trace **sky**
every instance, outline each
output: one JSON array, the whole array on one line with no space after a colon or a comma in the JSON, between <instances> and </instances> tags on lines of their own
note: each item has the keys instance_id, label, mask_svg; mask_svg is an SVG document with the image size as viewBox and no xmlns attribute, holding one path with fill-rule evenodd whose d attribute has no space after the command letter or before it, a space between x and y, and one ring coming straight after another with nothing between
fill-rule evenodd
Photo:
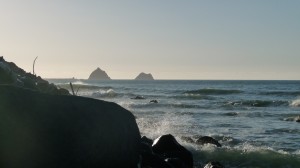
<instances>
[{"instance_id":1,"label":"sky","mask_svg":"<svg viewBox=\"0 0 300 168\"><path fill-rule=\"evenodd\" d=\"M7 61L13 62L28 72L32 72L33 59L38 56L35 67L36 74L44 78L68 78L72 77L86 79L92 71L99 67L106 72L113 79L133 79L141 72L152 73L155 79L232 79L253 80L257 79L270 80L300 80L300 0L294 0L204 0L62 0L0 0L0 56L4 56Z\"/></svg>"}]
</instances>

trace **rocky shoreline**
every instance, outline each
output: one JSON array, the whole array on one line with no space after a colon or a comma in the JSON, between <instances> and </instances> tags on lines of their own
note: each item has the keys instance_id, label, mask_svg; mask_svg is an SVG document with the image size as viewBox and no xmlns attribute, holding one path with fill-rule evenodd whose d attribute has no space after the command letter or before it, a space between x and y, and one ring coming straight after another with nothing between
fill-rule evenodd
<instances>
[{"instance_id":1,"label":"rocky shoreline","mask_svg":"<svg viewBox=\"0 0 300 168\"><path fill-rule=\"evenodd\" d=\"M0 84L12 85L37 91L44 93L62 95L69 95L69 91L65 89L59 88L53 84L50 84L48 81L44 80L40 77L24 71L24 70L20 68L12 62L6 62L2 56L0 58Z\"/></svg>"},{"instance_id":2,"label":"rocky shoreline","mask_svg":"<svg viewBox=\"0 0 300 168\"><path fill-rule=\"evenodd\" d=\"M75 168L84 167L92 168L101 167L163 168L194 168L193 156L191 152L177 142L174 136L170 135L163 135L155 140L152 140L146 137L141 137L135 118L132 113L117 104L94 99L70 95L67 90L59 88L37 76L26 72L13 63L7 62L0 56L0 130L1 134L0 147L0 167L5 168L20 168L28 167L32 168L49 167ZM199 144L212 143L219 147L222 146L217 141L209 137L203 137L195 142ZM224 167L216 162L209 162L204 168L209 168Z\"/></svg>"}]
</instances>

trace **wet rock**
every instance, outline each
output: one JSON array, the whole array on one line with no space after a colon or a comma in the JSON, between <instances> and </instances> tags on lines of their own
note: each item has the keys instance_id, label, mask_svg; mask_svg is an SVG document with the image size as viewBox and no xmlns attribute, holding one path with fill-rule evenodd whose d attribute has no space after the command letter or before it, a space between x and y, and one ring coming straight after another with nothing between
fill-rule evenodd
<instances>
[{"instance_id":1,"label":"wet rock","mask_svg":"<svg viewBox=\"0 0 300 168\"><path fill-rule=\"evenodd\" d=\"M140 134L134 116L128 111L117 104L94 99L76 96L47 94L11 85L0 85L0 131L1 135L0 152L0 168L39 168L43 167L70 168L80 168L85 167L92 168L137 167L140 159Z\"/></svg>"},{"instance_id":2,"label":"wet rock","mask_svg":"<svg viewBox=\"0 0 300 168\"><path fill-rule=\"evenodd\" d=\"M146 153L153 154L152 148L151 145L148 144L144 142L141 142L141 144L140 151L142 156Z\"/></svg>"},{"instance_id":3,"label":"wet rock","mask_svg":"<svg viewBox=\"0 0 300 168\"><path fill-rule=\"evenodd\" d=\"M141 139L141 142L144 143L148 144L148 145L152 146L153 142L153 140L145 136L144 135Z\"/></svg>"},{"instance_id":4,"label":"wet rock","mask_svg":"<svg viewBox=\"0 0 300 168\"><path fill-rule=\"evenodd\" d=\"M236 112L229 112L224 114L226 116L236 116L240 113Z\"/></svg>"},{"instance_id":5,"label":"wet rock","mask_svg":"<svg viewBox=\"0 0 300 168\"><path fill-rule=\"evenodd\" d=\"M174 136L171 135L169 133L168 135L164 135L160 137L155 140L152 146L152 149L155 154L157 154L165 159L170 158L177 158L181 160L185 165L187 167L192 168L193 166L193 157L190 151L189 151L178 143L174 137Z\"/></svg>"},{"instance_id":6,"label":"wet rock","mask_svg":"<svg viewBox=\"0 0 300 168\"><path fill-rule=\"evenodd\" d=\"M137 96L130 99L142 100L140 99L146 99L142 96Z\"/></svg>"},{"instance_id":7,"label":"wet rock","mask_svg":"<svg viewBox=\"0 0 300 168\"><path fill-rule=\"evenodd\" d=\"M148 138L145 136L144 135L141 139L141 147L140 151L141 157L141 166L142 168L157 167L166 168L170 168L170 165L165 162L164 159L153 153L152 148L152 146L153 140Z\"/></svg>"},{"instance_id":8,"label":"wet rock","mask_svg":"<svg viewBox=\"0 0 300 168\"><path fill-rule=\"evenodd\" d=\"M207 136L204 136L200 138L196 141L196 143L202 145L207 144L210 143L208 144L213 144L217 146L217 147L221 147L221 145L218 141L211 137Z\"/></svg>"},{"instance_id":9,"label":"wet rock","mask_svg":"<svg viewBox=\"0 0 300 168\"><path fill-rule=\"evenodd\" d=\"M168 163L168 164L172 166L172 168L186 168L186 166L181 159L177 158L168 158L164 160Z\"/></svg>"},{"instance_id":10,"label":"wet rock","mask_svg":"<svg viewBox=\"0 0 300 168\"><path fill-rule=\"evenodd\" d=\"M156 100L150 100L150 103L158 103L158 101Z\"/></svg>"},{"instance_id":11,"label":"wet rock","mask_svg":"<svg viewBox=\"0 0 300 168\"><path fill-rule=\"evenodd\" d=\"M211 162L207 163L204 167L205 168L224 168L224 167L221 163L217 162Z\"/></svg>"},{"instance_id":12,"label":"wet rock","mask_svg":"<svg viewBox=\"0 0 300 168\"><path fill-rule=\"evenodd\" d=\"M175 168L173 167L169 164L162 158L157 155L156 155L152 153L143 153L142 156L142 160L141 167L144 168Z\"/></svg>"}]
</instances>

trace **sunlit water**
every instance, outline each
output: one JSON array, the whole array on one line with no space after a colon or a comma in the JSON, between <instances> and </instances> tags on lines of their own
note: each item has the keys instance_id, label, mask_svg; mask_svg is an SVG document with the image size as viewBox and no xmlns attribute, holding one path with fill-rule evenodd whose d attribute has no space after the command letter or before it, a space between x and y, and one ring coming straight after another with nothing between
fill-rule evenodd
<instances>
[{"instance_id":1,"label":"sunlit water","mask_svg":"<svg viewBox=\"0 0 300 168\"><path fill-rule=\"evenodd\" d=\"M164 134L173 134L179 142L193 152L196 167L200 167L208 161L218 161L227 167L300 167L300 122L295 122L299 119L300 113L300 81L176 81L178 80L152 81L116 80L108 81L67 80L48 80L62 87L69 88L69 82L73 83L75 92L79 95L114 102L129 110L135 115L141 134L154 139ZM189 137L195 140L204 135L211 136L218 140L223 145L220 149L212 145L208 145L202 146L185 142L182 137ZM130 99L141 95L146 99ZM150 103L150 100L157 100L159 103Z\"/></svg>"}]
</instances>

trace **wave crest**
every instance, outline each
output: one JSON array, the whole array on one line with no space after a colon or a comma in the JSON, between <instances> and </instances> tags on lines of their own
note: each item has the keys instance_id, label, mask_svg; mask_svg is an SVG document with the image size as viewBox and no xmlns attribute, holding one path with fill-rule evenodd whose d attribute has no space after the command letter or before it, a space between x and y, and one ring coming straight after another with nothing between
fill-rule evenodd
<instances>
[{"instance_id":1,"label":"wave crest","mask_svg":"<svg viewBox=\"0 0 300 168\"><path fill-rule=\"evenodd\" d=\"M294 107L300 107L300 98L298 99L297 99L293 101L292 101L290 105Z\"/></svg>"},{"instance_id":2,"label":"wave crest","mask_svg":"<svg viewBox=\"0 0 300 168\"><path fill-rule=\"evenodd\" d=\"M92 93L92 97L97 97L104 98L102 97L109 98L113 98L119 95L112 89L107 89L109 90L100 90Z\"/></svg>"},{"instance_id":3,"label":"wave crest","mask_svg":"<svg viewBox=\"0 0 300 168\"><path fill-rule=\"evenodd\" d=\"M213 89L210 88L206 89L192 90L184 92L186 94L193 94L208 95L218 95L233 94L237 94L243 92L240 90L234 90L218 89Z\"/></svg>"}]
</instances>

